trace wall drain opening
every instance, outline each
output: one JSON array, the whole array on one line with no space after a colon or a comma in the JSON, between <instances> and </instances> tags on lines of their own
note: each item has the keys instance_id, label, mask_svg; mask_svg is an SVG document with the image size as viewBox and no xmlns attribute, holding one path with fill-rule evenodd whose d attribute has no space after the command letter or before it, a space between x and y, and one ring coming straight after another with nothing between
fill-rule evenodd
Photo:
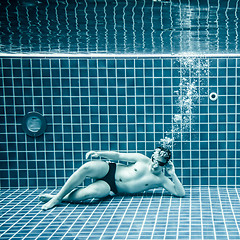
<instances>
[{"instance_id":1,"label":"wall drain opening","mask_svg":"<svg viewBox=\"0 0 240 240\"><path fill-rule=\"evenodd\" d=\"M211 101L215 101L219 98L218 97L217 93L213 92L212 92L209 97Z\"/></svg>"}]
</instances>

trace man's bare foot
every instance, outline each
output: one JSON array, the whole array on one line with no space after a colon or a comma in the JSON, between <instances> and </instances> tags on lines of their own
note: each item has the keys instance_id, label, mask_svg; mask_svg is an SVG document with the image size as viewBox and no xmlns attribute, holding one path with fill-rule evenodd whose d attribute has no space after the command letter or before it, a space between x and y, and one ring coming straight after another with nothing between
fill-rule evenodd
<instances>
[{"instance_id":1,"label":"man's bare foot","mask_svg":"<svg viewBox=\"0 0 240 240\"><path fill-rule=\"evenodd\" d=\"M62 200L54 196L54 197L42 206L42 210L46 210L50 209L54 207L62 202Z\"/></svg>"},{"instance_id":2,"label":"man's bare foot","mask_svg":"<svg viewBox=\"0 0 240 240\"><path fill-rule=\"evenodd\" d=\"M54 197L54 195L50 194L43 194L39 196L39 200L46 203Z\"/></svg>"}]
</instances>

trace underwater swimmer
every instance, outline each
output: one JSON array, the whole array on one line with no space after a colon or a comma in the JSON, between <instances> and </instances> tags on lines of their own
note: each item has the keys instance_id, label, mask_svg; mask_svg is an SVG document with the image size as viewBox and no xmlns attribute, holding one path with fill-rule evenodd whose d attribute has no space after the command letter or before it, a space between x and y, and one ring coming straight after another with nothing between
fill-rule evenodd
<instances>
[{"instance_id":1,"label":"underwater swimmer","mask_svg":"<svg viewBox=\"0 0 240 240\"><path fill-rule=\"evenodd\" d=\"M120 153L112 151L107 151L101 152L91 151L86 154L86 160L90 157L95 158L102 157L114 161L112 162L107 162L100 160L96 160L88 162L83 165L75 172L72 175L67 181L57 195L46 194L40 195L39 199L45 203L42 207L43 211L49 209L59 204L63 201L68 202L78 203L81 201L96 198L103 198L109 195L114 195L118 193L136 193L159 187L163 187L175 196L182 197L185 195L185 190L175 173L175 169L173 164L170 160L171 156L171 152L167 149L162 147L157 147L150 158L144 155L137 153ZM84 188L77 188L85 179L87 176L96 180L95 182ZM172 180L165 176L163 171L164 167L170 176L171 176ZM129 162L133 164L128 165L113 162L115 161Z\"/></svg>"}]
</instances>

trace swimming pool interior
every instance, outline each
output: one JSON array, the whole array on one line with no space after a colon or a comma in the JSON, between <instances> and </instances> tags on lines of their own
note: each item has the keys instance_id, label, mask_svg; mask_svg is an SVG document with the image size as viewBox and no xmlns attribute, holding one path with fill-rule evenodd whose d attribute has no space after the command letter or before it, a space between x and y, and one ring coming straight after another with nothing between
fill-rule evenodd
<instances>
[{"instance_id":1,"label":"swimming pool interior","mask_svg":"<svg viewBox=\"0 0 240 240\"><path fill-rule=\"evenodd\" d=\"M240 239L240 187L240 152L240 84L239 26L239 1L198 1L146 1L108 0L80 1L8 1L0 4L1 13L0 50L0 120L1 198L0 239L7 239ZM160 144L165 144L170 148L177 175L186 189L185 198L175 198L161 188L133 195L120 195L102 200L94 200L77 204L63 204L48 211L42 211L38 196L42 193L56 193L73 172L86 162L85 155L90 150L104 151L139 152L150 157L154 148ZM36 112L43 116L46 126L40 136L35 135L42 125L36 115L23 126L24 116L31 112ZM88 185L93 180L87 179L82 186ZM29 126L32 136L26 130Z\"/></svg>"}]
</instances>

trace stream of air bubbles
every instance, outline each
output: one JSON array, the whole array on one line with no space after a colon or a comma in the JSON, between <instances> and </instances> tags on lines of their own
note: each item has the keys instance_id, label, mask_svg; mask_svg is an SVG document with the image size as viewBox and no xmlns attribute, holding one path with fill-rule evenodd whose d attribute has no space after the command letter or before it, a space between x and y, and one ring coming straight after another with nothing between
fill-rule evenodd
<instances>
[{"instance_id":1,"label":"stream of air bubbles","mask_svg":"<svg viewBox=\"0 0 240 240\"><path fill-rule=\"evenodd\" d=\"M164 133L164 138L160 140L160 144L168 149L172 149L175 140L179 141L190 140L185 138L189 135L183 133L189 133L191 129L191 123L194 122L193 115L192 115L194 108L200 101L201 89L201 85L204 84L204 80L208 73L208 61L206 58L188 57L187 56L179 59L180 69L180 82L177 90L174 91L174 105L176 106L175 111L172 116L172 127L171 131Z\"/></svg>"}]
</instances>

